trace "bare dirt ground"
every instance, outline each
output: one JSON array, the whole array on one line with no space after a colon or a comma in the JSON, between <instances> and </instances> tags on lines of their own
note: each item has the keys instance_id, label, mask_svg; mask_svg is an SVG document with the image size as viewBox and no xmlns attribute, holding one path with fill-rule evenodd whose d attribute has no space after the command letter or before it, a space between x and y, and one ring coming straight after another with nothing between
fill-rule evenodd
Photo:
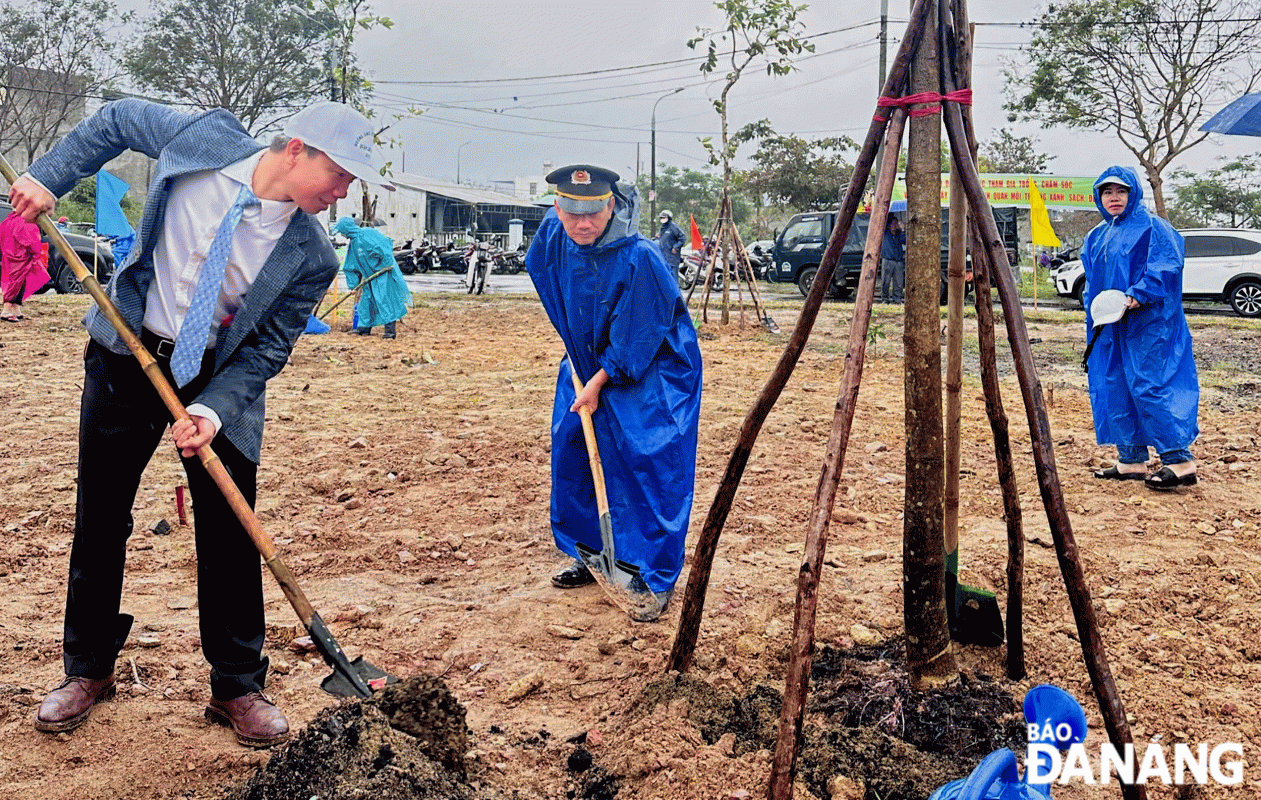
<instances>
[{"instance_id":1,"label":"bare dirt ground","mask_svg":"<svg viewBox=\"0 0 1261 800\"><path fill-rule=\"evenodd\" d=\"M271 383L258 509L264 526L342 646L397 675L439 675L466 709L468 797L740 798L764 796L771 754L755 740L700 719L726 696L771 700L738 704L765 731L781 689L802 543L835 403L852 304L828 304L793 378L761 434L719 548L694 673L685 681L661 678L678 619L678 600L657 624L632 624L592 587L560 593L548 581L563 562L552 546L548 523L548 423L560 345L536 300L526 297L420 296L395 341L347 335L344 316L329 335L302 338L287 369ZM47 736L31 727L36 704L61 675L60 640L64 583L74 508L77 417L86 298L41 295L26 306L32 320L0 329L0 374L5 412L0 422L0 797L58 800L220 798L278 755L248 751L202 717L208 670L198 646L191 529L177 524L176 491L184 480L173 451L163 447L148 470L135 509L123 609L137 620L119 662L120 692L71 735ZM1136 484L1095 482L1087 471L1110 455L1095 443L1079 360L1084 343L1080 311L1033 315L1029 330L1049 401L1059 473L1114 671L1138 742L1243 742L1246 760L1244 785L1177 793L1181 797L1261 797L1257 686L1261 671L1260 442L1261 326L1230 317L1192 320L1202 380L1200 486L1162 495ZM900 636L904 437L900 314L879 309L823 576L817 634L820 649ZM1029 679L1015 684L1003 680L1002 649L960 648L960 664L971 683L991 683L1017 699L1038 682L1056 683L1080 698L1091 722L1090 747L1105 740L1035 483L1020 395L1006 366L1004 397L1014 436L1027 536L1026 636ZM771 308L784 336L710 325L701 329L706 372L693 536L699 531L742 419L778 357L798 306ZM977 379L974 326L970 321L965 371L961 527L963 582L1004 591L1006 546L992 446ZM267 574L272 670L268 688L298 730L327 731L338 702L318 689L325 665L293 641L305 632ZM821 761L802 769L799 797L887 797L861 766ZM819 674L808 737L839 737ZM872 739L872 759L895 771L912 762ZM1116 787L1057 788L1056 797L1120 797ZM294 751L277 763L300 772L319 748ZM597 766L579 773L572 758L580 748ZM968 772L975 760L946 765L950 778Z\"/></svg>"}]
</instances>

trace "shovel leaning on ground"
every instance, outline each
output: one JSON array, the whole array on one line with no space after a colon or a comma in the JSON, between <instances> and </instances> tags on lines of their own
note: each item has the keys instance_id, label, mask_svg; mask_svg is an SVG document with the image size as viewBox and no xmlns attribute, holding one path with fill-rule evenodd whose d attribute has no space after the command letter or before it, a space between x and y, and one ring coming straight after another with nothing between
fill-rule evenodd
<instances>
[{"instance_id":1,"label":"shovel leaning on ground","mask_svg":"<svg viewBox=\"0 0 1261 800\"><path fill-rule=\"evenodd\" d=\"M590 408L583 406L579 411L595 489L602 549L598 553L580 542L576 546L581 559L614 605L630 614L652 612L643 607L644 598L651 596L662 606L661 600L653 593L643 594L646 589L636 566L617 559L606 487ZM576 397L582 393L584 385L577 375L573 360L567 356ZM637 593L631 589L638 577L641 591ZM657 607L656 614L663 610Z\"/></svg>"},{"instance_id":2,"label":"shovel leaning on ground","mask_svg":"<svg viewBox=\"0 0 1261 800\"><path fill-rule=\"evenodd\" d=\"M316 648L333 671L321 684L322 690L338 696L366 698L386 684L398 681L360 657L349 660L299 586L291 571L281 560L270 538L263 529L252 509L211 447L206 445L197 450L199 459L223 494L309 633ZM189 420L190 416L156 362L110 300L95 277L90 273L47 214L41 213L37 219L38 225L58 250L88 294L92 297L138 361L175 420ZM7 160L0 156L0 171L11 186L19 177Z\"/></svg>"}]
</instances>

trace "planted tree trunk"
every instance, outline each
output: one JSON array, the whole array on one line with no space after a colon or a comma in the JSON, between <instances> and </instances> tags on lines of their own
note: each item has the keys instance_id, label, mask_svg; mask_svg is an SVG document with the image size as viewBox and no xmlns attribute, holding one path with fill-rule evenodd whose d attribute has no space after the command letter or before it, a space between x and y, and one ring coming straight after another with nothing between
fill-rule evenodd
<instances>
[{"instance_id":1,"label":"planted tree trunk","mask_svg":"<svg viewBox=\"0 0 1261 800\"><path fill-rule=\"evenodd\" d=\"M904 608L908 670L913 687L923 692L956 681L958 674L951 643L944 597L945 554L942 522L944 478L940 322L940 122L938 114L910 117L907 166L907 194L908 202L904 340L905 378L905 483L903 549ZM940 87L937 35L925 35L920 39L911 73L910 94L938 92ZM927 20L937 21L937 0L928 0Z\"/></svg>"}]
</instances>

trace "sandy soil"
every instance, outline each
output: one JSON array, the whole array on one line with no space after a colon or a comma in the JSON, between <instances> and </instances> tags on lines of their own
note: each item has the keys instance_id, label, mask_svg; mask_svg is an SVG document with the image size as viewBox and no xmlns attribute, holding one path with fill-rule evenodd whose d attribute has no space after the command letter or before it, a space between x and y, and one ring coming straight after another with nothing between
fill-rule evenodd
<instances>
[{"instance_id":1,"label":"sandy soil","mask_svg":"<svg viewBox=\"0 0 1261 800\"><path fill-rule=\"evenodd\" d=\"M344 316L329 335L303 337L288 367L271 385L258 510L264 526L343 647L398 675L440 675L468 711L468 790L480 797L738 798L764 796L770 754L727 736L707 739L688 700L645 701L646 686L657 692L678 617L677 601L660 624L632 624L592 587L560 593L548 581L563 561L552 547L548 524L548 421L560 344L533 298L422 296L393 341L347 335ZM71 735L47 736L32 729L35 705L61 675L60 638L65 573L74 509L77 416L86 298L41 296L26 306L32 320L0 329L0 380L7 413L0 420L0 587L0 796L19 798L219 798L270 758L236 745L229 731L203 720L207 672L198 644L191 530L179 524L175 498L184 476L167 447L151 463L137 500L123 605L137 620L119 663L120 694ZM1114 671L1139 742L1244 742L1248 763L1243 786L1179 795L1261 797L1257 762L1261 611L1258 381L1261 327L1231 318L1193 321L1204 392L1199 487L1163 495L1133 483L1100 483L1088 475L1109 453L1095 444L1081 372L1081 313L1038 314L1029 329L1047 393L1061 479ZM852 305L827 306L804 358L762 433L719 548L694 675L714 691L739 695L782 686L802 541L830 424ZM877 316L822 585L817 640L822 646L900 635L903 456L901 326L895 308ZM1038 495L1015 381L1005 367L1004 395L1015 438L1027 536L1026 638L1030 678L1014 685L1002 680L1002 649L960 648L960 662L969 677L990 676L1018 700L1031 685L1051 681L1069 690L1086 705L1094 746L1104 739ZM785 336L708 325L701 333L706 375L693 536L700 527L743 416L778 357L798 303L771 308ZM993 454L977 378L973 337L965 371L961 528L963 581L1003 592L1006 545ZM305 631L268 575L270 692L300 730L338 702L317 687L327 668L298 639ZM811 774L797 796L862 797L862 779ZM1069 786L1056 797L1116 797L1117 790ZM569 770L577 741L598 767L584 773ZM816 705L808 720L822 729L837 722Z\"/></svg>"}]
</instances>

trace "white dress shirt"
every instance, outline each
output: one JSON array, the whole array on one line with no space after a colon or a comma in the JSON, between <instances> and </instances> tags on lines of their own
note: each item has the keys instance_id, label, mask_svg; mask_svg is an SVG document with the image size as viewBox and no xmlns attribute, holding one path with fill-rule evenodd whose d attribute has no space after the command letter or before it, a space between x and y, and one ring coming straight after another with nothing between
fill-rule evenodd
<instances>
[{"instance_id":1,"label":"white dress shirt","mask_svg":"<svg viewBox=\"0 0 1261 800\"><path fill-rule=\"evenodd\" d=\"M235 201L242 185L251 185L254 171L266 150L218 170L201 171L180 177L172 185L165 211L162 231L153 251L154 276L147 297L143 325L156 335L175 340L190 304L208 250L226 213ZM206 345L208 349L215 344L219 328L240 308L243 299L287 227L298 206L295 202L260 199L261 205L247 207L234 233L224 277ZM206 406L195 404L187 408L189 414L213 420L216 432L222 427L218 415Z\"/></svg>"}]
</instances>

